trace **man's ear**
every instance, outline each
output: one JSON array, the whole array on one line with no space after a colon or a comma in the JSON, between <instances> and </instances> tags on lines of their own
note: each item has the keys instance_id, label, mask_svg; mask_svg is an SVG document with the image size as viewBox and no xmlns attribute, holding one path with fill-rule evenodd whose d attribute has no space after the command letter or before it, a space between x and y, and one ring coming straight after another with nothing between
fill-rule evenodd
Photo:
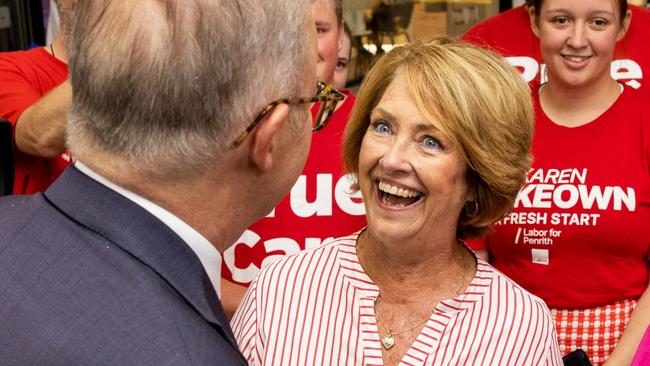
<instances>
[{"instance_id":1,"label":"man's ear","mask_svg":"<svg viewBox=\"0 0 650 366\"><path fill-rule=\"evenodd\" d=\"M289 107L285 104L279 104L270 111L253 131L251 136L249 159L252 165L254 165L259 171L264 172L268 171L272 167L273 161L273 152L276 142L274 138L277 134L282 124L289 119Z\"/></svg>"},{"instance_id":2,"label":"man's ear","mask_svg":"<svg viewBox=\"0 0 650 366\"><path fill-rule=\"evenodd\" d=\"M540 38L539 22L539 18L536 14L536 8L533 6L526 6L526 9L528 13L530 21L530 25L533 33L534 33L537 38Z\"/></svg>"}]
</instances>

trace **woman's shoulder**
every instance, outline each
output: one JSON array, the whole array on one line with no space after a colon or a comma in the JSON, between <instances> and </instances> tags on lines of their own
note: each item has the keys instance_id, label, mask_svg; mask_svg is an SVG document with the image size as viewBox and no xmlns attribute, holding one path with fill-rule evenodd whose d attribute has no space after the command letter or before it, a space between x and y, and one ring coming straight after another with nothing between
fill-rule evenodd
<instances>
[{"instance_id":1,"label":"woman's shoulder","mask_svg":"<svg viewBox=\"0 0 650 366\"><path fill-rule=\"evenodd\" d=\"M610 109L612 117L619 120L629 118L634 118L634 116L639 116L643 119L647 119L649 115L645 107L650 101L650 91L643 89L638 89L626 84L619 84L622 89L620 96L612 106Z\"/></svg>"},{"instance_id":2,"label":"woman's shoulder","mask_svg":"<svg viewBox=\"0 0 650 366\"><path fill-rule=\"evenodd\" d=\"M639 128L642 130L642 134L647 136L647 131L650 125L650 110L646 107L650 100L650 91L635 89L626 85L622 94L616 104L616 112L612 119L618 125L624 124L634 135L639 136Z\"/></svg>"},{"instance_id":3,"label":"woman's shoulder","mask_svg":"<svg viewBox=\"0 0 650 366\"><path fill-rule=\"evenodd\" d=\"M621 96L625 97L620 100L629 103L637 103L646 104L650 99L650 91L646 90L647 89L636 88L628 84L621 84L622 91Z\"/></svg>"}]
</instances>

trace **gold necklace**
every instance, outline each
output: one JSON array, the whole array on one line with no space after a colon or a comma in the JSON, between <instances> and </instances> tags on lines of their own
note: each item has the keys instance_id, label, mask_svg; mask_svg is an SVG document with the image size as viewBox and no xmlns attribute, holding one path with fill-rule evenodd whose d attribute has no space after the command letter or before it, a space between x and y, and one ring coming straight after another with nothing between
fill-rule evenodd
<instances>
[{"instance_id":1,"label":"gold necklace","mask_svg":"<svg viewBox=\"0 0 650 366\"><path fill-rule=\"evenodd\" d=\"M374 308L377 319L378 324L382 327L384 331L387 335L381 339L382 346L387 350L389 350L396 344L394 336L402 334L413 330L421 326L430 319L430 316L421 321L414 325L403 330L394 332L384 326L385 322L381 318L378 310L376 306L379 299L379 295L378 295ZM462 274L461 281L459 285L455 291L458 296L462 289L465 282L466 270L465 261L463 255L464 249L461 247L460 255L459 258L462 263Z\"/></svg>"},{"instance_id":2,"label":"gold necklace","mask_svg":"<svg viewBox=\"0 0 650 366\"><path fill-rule=\"evenodd\" d=\"M419 322L413 326L401 331L393 332L385 327L384 323L381 319L379 312L377 309L376 304L377 301L375 301L375 314L377 318L378 324L380 324L384 331L387 335L381 339L381 343L386 350L390 350L395 344L394 336L413 330L419 327L429 320L430 316ZM379 295L377 299L379 301Z\"/></svg>"}]
</instances>

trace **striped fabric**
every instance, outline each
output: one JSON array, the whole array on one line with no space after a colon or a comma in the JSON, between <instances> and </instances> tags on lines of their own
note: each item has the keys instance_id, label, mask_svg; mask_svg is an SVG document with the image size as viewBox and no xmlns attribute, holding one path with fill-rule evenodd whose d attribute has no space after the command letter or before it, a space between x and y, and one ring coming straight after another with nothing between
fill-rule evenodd
<instances>
[{"instance_id":1,"label":"striped fabric","mask_svg":"<svg viewBox=\"0 0 650 366\"><path fill-rule=\"evenodd\" d=\"M378 288L364 272L358 261L355 244L357 233L283 259L265 268L251 285L245 299L233 318L232 324L239 346L251 365L382 365L381 344L373 305L378 295ZM436 306L431 317L402 360L400 365L562 365L553 322L549 311L542 301L522 289L479 258L477 271L467 291L456 298L443 301Z\"/></svg>"},{"instance_id":2,"label":"striped fabric","mask_svg":"<svg viewBox=\"0 0 650 366\"><path fill-rule=\"evenodd\" d=\"M616 303L595 308L579 310L565 310L551 309L552 316L555 320L561 354L566 354L578 348L584 349L594 366L602 365L613 351L628 323L637 302L636 300L625 300Z\"/></svg>"}]
</instances>

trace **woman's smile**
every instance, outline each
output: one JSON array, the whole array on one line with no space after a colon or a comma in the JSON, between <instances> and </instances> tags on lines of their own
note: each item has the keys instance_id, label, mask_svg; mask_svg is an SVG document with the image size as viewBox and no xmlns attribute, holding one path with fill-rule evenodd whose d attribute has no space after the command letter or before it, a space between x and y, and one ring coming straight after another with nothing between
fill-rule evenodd
<instances>
[{"instance_id":1,"label":"woman's smile","mask_svg":"<svg viewBox=\"0 0 650 366\"><path fill-rule=\"evenodd\" d=\"M565 67L576 70L587 66L592 55L585 56L570 54L560 53L561 57L565 60Z\"/></svg>"},{"instance_id":2,"label":"woman's smile","mask_svg":"<svg viewBox=\"0 0 650 366\"><path fill-rule=\"evenodd\" d=\"M421 201L425 194L403 186L396 183L388 182L380 179L376 179L375 184L377 195L377 202L387 209L400 209L409 207Z\"/></svg>"}]
</instances>

